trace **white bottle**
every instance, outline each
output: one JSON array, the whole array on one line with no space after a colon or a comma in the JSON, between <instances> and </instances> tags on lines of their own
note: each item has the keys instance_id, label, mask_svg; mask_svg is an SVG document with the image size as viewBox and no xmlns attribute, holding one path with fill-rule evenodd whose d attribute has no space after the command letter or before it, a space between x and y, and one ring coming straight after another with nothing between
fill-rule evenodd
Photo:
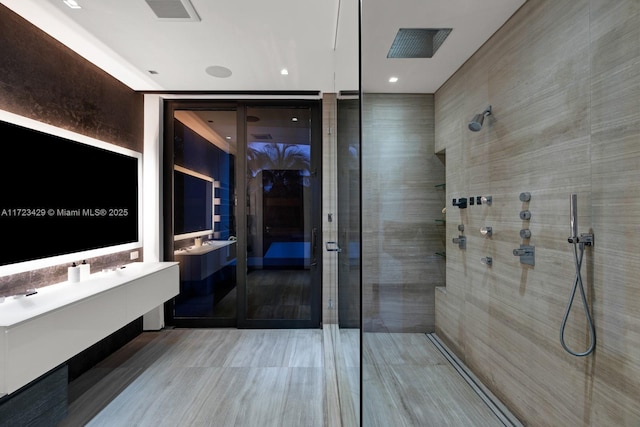
<instances>
[{"instance_id":1,"label":"white bottle","mask_svg":"<svg viewBox=\"0 0 640 427\"><path fill-rule=\"evenodd\" d=\"M80 269L75 263L72 263L72 266L68 267L68 281L72 283L76 283L80 281Z\"/></svg>"},{"instance_id":2,"label":"white bottle","mask_svg":"<svg viewBox=\"0 0 640 427\"><path fill-rule=\"evenodd\" d=\"M83 281L89 278L90 274L90 264L86 263L86 260L83 260L79 267L80 271L79 270L79 275L80 281Z\"/></svg>"}]
</instances>

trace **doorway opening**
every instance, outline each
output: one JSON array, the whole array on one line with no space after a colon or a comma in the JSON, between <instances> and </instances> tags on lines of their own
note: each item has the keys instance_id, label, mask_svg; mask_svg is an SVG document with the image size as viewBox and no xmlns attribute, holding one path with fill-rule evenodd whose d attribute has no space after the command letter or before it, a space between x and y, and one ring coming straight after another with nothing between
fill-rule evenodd
<instances>
[{"instance_id":1,"label":"doorway opening","mask_svg":"<svg viewBox=\"0 0 640 427\"><path fill-rule=\"evenodd\" d=\"M321 108L320 101L297 100L293 101L167 101L165 105L164 172L164 257L180 263L180 294L165 304L165 318L168 325L183 327L298 328L321 326L321 256L320 249L321 176Z\"/></svg>"}]
</instances>

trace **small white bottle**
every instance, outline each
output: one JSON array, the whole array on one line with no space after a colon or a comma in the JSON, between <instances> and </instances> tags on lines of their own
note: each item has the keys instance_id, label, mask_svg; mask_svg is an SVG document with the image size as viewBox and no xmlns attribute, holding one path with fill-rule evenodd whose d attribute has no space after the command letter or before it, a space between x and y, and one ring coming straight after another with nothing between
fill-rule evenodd
<instances>
[{"instance_id":1,"label":"small white bottle","mask_svg":"<svg viewBox=\"0 0 640 427\"><path fill-rule=\"evenodd\" d=\"M72 283L76 283L80 281L80 269L75 263L72 263L72 266L68 267L68 281Z\"/></svg>"},{"instance_id":2,"label":"small white bottle","mask_svg":"<svg viewBox=\"0 0 640 427\"><path fill-rule=\"evenodd\" d=\"M80 271L79 273L80 275L80 281L83 281L88 279L90 275L90 264L86 263L86 260L83 260L79 267Z\"/></svg>"}]
</instances>

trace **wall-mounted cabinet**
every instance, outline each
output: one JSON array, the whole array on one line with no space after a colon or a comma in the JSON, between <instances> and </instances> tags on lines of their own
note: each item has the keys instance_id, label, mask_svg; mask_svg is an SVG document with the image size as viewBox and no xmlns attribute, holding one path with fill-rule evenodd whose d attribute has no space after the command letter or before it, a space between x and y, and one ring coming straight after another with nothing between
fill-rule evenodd
<instances>
[{"instance_id":1,"label":"wall-mounted cabinet","mask_svg":"<svg viewBox=\"0 0 640 427\"><path fill-rule=\"evenodd\" d=\"M39 289L36 295L6 299L0 307L0 396L14 392L104 338L178 294L179 288L179 272L178 263L172 262L135 263L114 271L92 274L89 279L76 283L64 282Z\"/></svg>"}]
</instances>

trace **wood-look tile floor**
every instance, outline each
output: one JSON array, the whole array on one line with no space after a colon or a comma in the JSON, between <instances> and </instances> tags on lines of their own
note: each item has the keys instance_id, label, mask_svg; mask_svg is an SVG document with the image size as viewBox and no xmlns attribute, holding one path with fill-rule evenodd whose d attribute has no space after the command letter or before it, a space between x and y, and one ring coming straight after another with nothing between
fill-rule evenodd
<instances>
[{"instance_id":1,"label":"wood-look tile floor","mask_svg":"<svg viewBox=\"0 0 640 427\"><path fill-rule=\"evenodd\" d=\"M246 426L324 426L324 374L321 330L247 330L225 329L175 329L156 332L146 332L79 378L71 384L69 415L61 426Z\"/></svg>"},{"instance_id":2,"label":"wood-look tile floor","mask_svg":"<svg viewBox=\"0 0 640 427\"><path fill-rule=\"evenodd\" d=\"M329 427L341 416L327 415L326 377L323 356L323 330L168 329L157 332L145 332L70 384L70 414L59 427L94 426L124 427L131 426L279 426ZM359 386L359 330L346 330L341 333L342 364L336 371L345 373L356 413L343 427L354 427L362 420L362 426L479 426L486 427L502 425L424 334L364 333L363 338L363 390ZM360 395L363 399L363 414L359 415Z\"/></svg>"}]
</instances>

